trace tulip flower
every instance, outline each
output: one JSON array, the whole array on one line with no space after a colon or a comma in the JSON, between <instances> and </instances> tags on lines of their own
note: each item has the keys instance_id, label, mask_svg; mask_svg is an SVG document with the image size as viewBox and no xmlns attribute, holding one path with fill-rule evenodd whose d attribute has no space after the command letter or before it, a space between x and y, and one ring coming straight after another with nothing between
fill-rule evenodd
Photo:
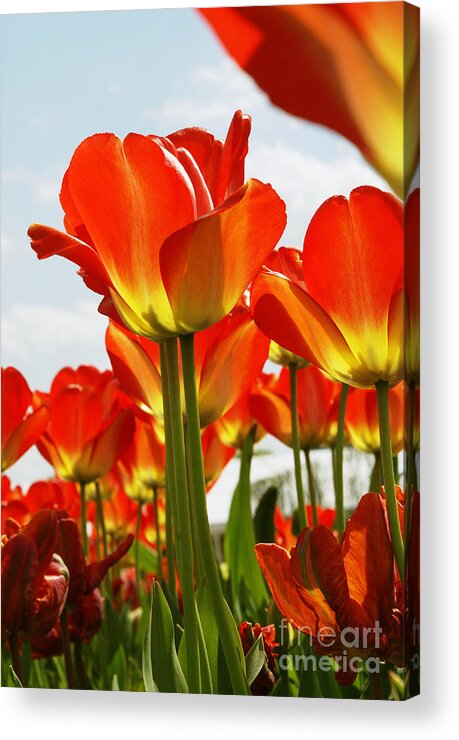
<instances>
[{"instance_id":1,"label":"tulip flower","mask_svg":"<svg viewBox=\"0 0 459 740\"><path fill-rule=\"evenodd\" d=\"M58 620L65 603L69 586L69 575L67 567L56 553L57 545L57 515L55 511L48 509L36 513L24 527L20 527L14 520L10 520L9 533L2 544L2 576L1 581L2 603L1 620L3 637L8 638L14 670L22 681L22 671L19 647L20 641L29 641L35 637L46 635Z\"/></svg>"},{"instance_id":2,"label":"tulip flower","mask_svg":"<svg viewBox=\"0 0 459 740\"><path fill-rule=\"evenodd\" d=\"M126 445L130 443L134 430L133 416L123 406L119 393L117 382L110 371L101 373L94 368L82 366L76 369L65 368L59 372L53 381L46 401L50 408L48 425L37 446L42 455L54 468L58 476L66 481L78 482L81 490L81 523L85 552L88 552L85 485L110 471Z\"/></svg>"},{"instance_id":3,"label":"tulip flower","mask_svg":"<svg viewBox=\"0 0 459 740\"><path fill-rule=\"evenodd\" d=\"M251 401L253 392L260 388L269 387L272 382L272 376L265 373L262 373L237 401L215 424L219 437L224 444L238 449L242 449L247 438L252 431L253 435L253 442L254 444L264 437L266 430L258 423L253 415Z\"/></svg>"},{"instance_id":4,"label":"tulip flower","mask_svg":"<svg viewBox=\"0 0 459 740\"><path fill-rule=\"evenodd\" d=\"M271 693L275 683L276 659L275 649L278 645L276 638L275 627L273 624L261 627L257 622L254 626L249 622L245 621L239 625L239 632L244 653L246 656L258 638L262 636L263 644L265 655L263 664L257 676L251 686L251 694L257 696L267 695Z\"/></svg>"},{"instance_id":5,"label":"tulip flower","mask_svg":"<svg viewBox=\"0 0 459 740\"><path fill-rule=\"evenodd\" d=\"M140 500L151 501L153 490L165 486L165 449L162 432L150 417L147 422L135 417L135 430L131 444L124 450L117 465L117 469L123 489L127 495L138 501Z\"/></svg>"},{"instance_id":6,"label":"tulip flower","mask_svg":"<svg viewBox=\"0 0 459 740\"><path fill-rule=\"evenodd\" d=\"M216 33L226 49L246 73L250 74L275 105L298 117L327 126L352 141L399 195L404 195L416 169L419 153L419 9L411 5L384 2L262 7L207 8L199 10Z\"/></svg>"},{"instance_id":7,"label":"tulip flower","mask_svg":"<svg viewBox=\"0 0 459 740\"><path fill-rule=\"evenodd\" d=\"M128 412L120 409L120 403L117 394L117 384L113 382L112 373L97 373L91 383L80 367L76 372L66 368L60 372L53 382L48 399L49 409L49 423L38 445L38 449L63 480L86 483L95 480L110 470L133 434L133 420Z\"/></svg>"},{"instance_id":8,"label":"tulip flower","mask_svg":"<svg viewBox=\"0 0 459 740\"><path fill-rule=\"evenodd\" d=\"M350 442L356 449L366 453L379 454L380 446L380 440L377 397L375 389L357 389L349 396L345 422ZM392 450L394 455L398 454L403 447L404 429L404 387L402 383L389 390L389 410L390 414Z\"/></svg>"},{"instance_id":9,"label":"tulip flower","mask_svg":"<svg viewBox=\"0 0 459 740\"><path fill-rule=\"evenodd\" d=\"M165 137L130 134L122 141L113 134L96 134L83 141L75 151L62 183L61 196L66 233L34 223L29 230L32 246L40 259L58 254L76 263L87 286L104 297L99 310L121 322L135 333L158 340L202 330L221 320L234 306L280 238L286 223L285 206L272 187L252 178L244 185L244 164L251 124L250 118L236 111L223 144L206 131L198 128L183 129Z\"/></svg>"},{"instance_id":10,"label":"tulip flower","mask_svg":"<svg viewBox=\"0 0 459 740\"><path fill-rule=\"evenodd\" d=\"M295 547L289 553L277 544L257 544L256 550L257 557L278 608L294 627L310 636L315 650L332 656L339 662L346 654L348 664L337 673L337 679L344 684L354 680L358 667L352 658L375 658L403 666L403 626L400 619L401 611L394 580L394 559L386 522L384 503L378 494L369 493L363 496L349 521L341 545L328 527L320 526L302 531Z\"/></svg>"},{"instance_id":11,"label":"tulip flower","mask_svg":"<svg viewBox=\"0 0 459 740\"><path fill-rule=\"evenodd\" d=\"M333 382L313 365L298 371L298 407L300 442L302 450L329 446L333 443L336 432L337 410L340 391L340 384ZM250 406L253 416L263 427L268 432L287 445L292 446L292 429L290 409L290 395L289 372L287 368L283 368L278 378L271 376L271 382L253 389L250 400Z\"/></svg>"},{"instance_id":12,"label":"tulip flower","mask_svg":"<svg viewBox=\"0 0 459 740\"><path fill-rule=\"evenodd\" d=\"M2 464L1 468L2 472L13 465L30 447L37 443L47 425L49 412L43 403L32 409L33 394L21 373L13 367L8 367L1 370L2 393L1 411L2 417Z\"/></svg>"},{"instance_id":13,"label":"tulip flower","mask_svg":"<svg viewBox=\"0 0 459 740\"><path fill-rule=\"evenodd\" d=\"M260 332L252 320L248 309L239 305L233 312L209 329L196 335L196 368L201 426L207 426L223 415L251 385L262 369L268 355L269 339ZM157 344L120 328L116 323L111 322L107 330L106 345L113 370L124 391L141 409L148 410L157 418L161 419L163 414L159 350Z\"/></svg>"},{"instance_id":14,"label":"tulip flower","mask_svg":"<svg viewBox=\"0 0 459 740\"><path fill-rule=\"evenodd\" d=\"M255 280L252 289L252 310L255 321L263 332L289 350L313 363L336 380L358 387L370 387L381 380L394 384L403 379L403 211L401 203L391 195L372 187L359 187L351 192L349 200L340 195L329 199L315 212L306 232L302 256L302 270L296 276L262 271Z\"/></svg>"},{"instance_id":15,"label":"tulip flower","mask_svg":"<svg viewBox=\"0 0 459 740\"><path fill-rule=\"evenodd\" d=\"M404 348L405 354L405 377L408 383L419 385L420 347L420 191L419 187L409 194L406 204L404 225L405 231L405 289L406 299Z\"/></svg>"},{"instance_id":16,"label":"tulip flower","mask_svg":"<svg viewBox=\"0 0 459 740\"><path fill-rule=\"evenodd\" d=\"M235 449L222 442L217 425L215 424L205 428L201 436L204 467L205 480L208 491L214 485L221 473L228 463L235 456Z\"/></svg>"},{"instance_id":17,"label":"tulip flower","mask_svg":"<svg viewBox=\"0 0 459 740\"><path fill-rule=\"evenodd\" d=\"M276 543L288 551L295 546L298 532L294 533L295 528L298 527L298 522L295 516L285 517L280 508L276 506L274 513L275 539ZM336 518L336 513L335 509L327 508L316 506L317 524L332 529ZM307 520L312 522L313 518L313 513L312 506L308 505Z\"/></svg>"},{"instance_id":18,"label":"tulip flower","mask_svg":"<svg viewBox=\"0 0 459 740\"><path fill-rule=\"evenodd\" d=\"M5 524L8 519L13 519L20 524L24 523L29 513L28 508L25 502L21 487L17 486L12 487L10 479L7 475L1 475L1 533L5 533Z\"/></svg>"}]
</instances>

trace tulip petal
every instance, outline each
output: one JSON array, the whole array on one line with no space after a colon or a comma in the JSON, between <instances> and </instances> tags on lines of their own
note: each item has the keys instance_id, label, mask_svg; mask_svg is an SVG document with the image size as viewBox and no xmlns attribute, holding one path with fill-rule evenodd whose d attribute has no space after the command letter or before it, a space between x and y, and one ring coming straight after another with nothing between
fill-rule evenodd
<instances>
[{"instance_id":1,"label":"tulip petal","mask_svg":"<svg viewBox=\"0 0 459 740\"><path fill-rule=\"evenodd\" d=\"M159 249L166 237L195 218L194 190L188 177L178 160L151 138L129 133L123 143L112 134L98 134L82 142L74 153L68 171L68 187L73 202L109 275L114 288L114 301L118 295L134 314L155 325L163 325L167 329L173 329L173 322L169 305L159 273ZM114 214L122 214L122 218L115 218Z\"/></svg>"},{"instance_id":2,"label":"tulip petal","mask_svg":"<svg viewBox=\"0 0 459 740\"><path fill-rule=\"evenodd\" d=\"M24 420L13 432L7 440L5 447L2 447L2 472L14 464L29 448L36 444L44 432L47 426L49 418L49 411L47 407L43 406L27 416Z\"/></svg>"},{"instance_id":3,"label":"tulip petal","mask_svg":"<svg viewBox=\"0 0 459 740\"><path fill-rule=\"evenodd\" d=\"M378 494L368 493L360 501L346 528L343 544L343 558L349 586L349 595L365 608L374 624L377 619L383 627L389 624L393 599L394 571L394 560L382 503Z\"/></svg>"},{"instance_id":4,"label":"tulip petal","mask_svg":"<svg viewBox=\"0 0 459 740\"><path fill-rule=\"evenodd\" d=\"M25 379L19 371L14 366L1 369L2 398L1 409L2 447L4 442L21 423L32 400L32 393Z\"/></svg>"},{"instance_id":5,"label":"tulip petal","mask_svg":"<svg viewBox=\"0 0 459 740\"><path fill-rule=\"evenodd\" d=\"M262 270L254 281L252 288L251 306L255 322L265 334L283 347L326 371L329 375L344 382L348 382L351 373L353 383L365 382L368 374L359 365L340 331L334 322L314 299L310 297L302 287L290 281L284 276Z\"/></svg>"},{"instance_id":6,"label":"tulip petal","mask_svg":"<svg viewBox=\"0 0 459 740\"><path fill-rule=\"evenodd\" d=\"M335 322L356 358L369 369L381 375L391 366L390 351L402 337L403 315L389 315L393 296L402 288L403 272L403 213L401 203L391 195L372 187L365 186L353 190L348 200L340 195L329 199L315 212L305 235L303 253L303 270L308 293ZM389 347L389 334L394 331L394 322L399 326L399 336L391 338Z\"/></svg>"},{"instance_id":7,"label":"tulip petal","mask_svg":"<svg viewBox=\"0 0 459 740\"><path fill-rule=\"evenodd\" d=\"M119 413L114 419L101 433L95 441L89 463L88 476L87 480L93 480L99 478L109 472L125 448L131 443L135 428L134 418L130 412L125 411Z\"/></svg>"},{"instance_id":8,"label":"tulip petal","mask_svg":"<svg viewBox=\"0 0 459 740\"><path fill-rule=\"evenodd\" d=\"M315 634L317 618L315 613L299 596L297 584L291 573L290 562L290 557L285 549L275 544L256 544L255 551L258 561L269 587L270 591L279 610L291 623L297 629L312 635Z\"/></svg>"},{"instance_id":9,"label":"tulip petal","mask_svg":"<svg viewBox=\"0 0 459 740\"><path fill-rule=\"evenodd\" d=\"M118 562L129 550L134 540L134 536L130 533L118 547L115 551L99 562L90 563L87 567L86 572L87 579L86 592L88 594L96 588L101 582L110 568Z\"/></svg>"},{"instance_id":10,"label":"tulip petal","mask_svg":"<svg viewBox=\"0 0 459 740\"><path fill-rule=\"evenodd\" d=\"M11 537L2 548L1 569L1 597L2 604L1 615L2 631L15 632L28 631L33 617L32 582L36 574L38 567L37 549L33 541L21 532Z\"/></svg>"},{"instance_id":11,"label":"tulip petal","mask_svg":"<svg viewBox=\"0 0 459 740\"><path fill-rule=\"evenodd\" d=\"M161 273L179 333L186 334L205 329L220 320L234 307L260 267L274 248L284 229L286 221L284 204L272 188L255 180L250 180L213 212L176 232L166 240L160 252Z\"/></svg>"},{"instance_id":12,"label":"tulip petal","mask_svg":"<svg viewBox=\"0 0 459 740\"><path fill-rule=\"evenodd\" d=\"M159 349L157 344L147 339L142 339L123 329L111 321L106 331L106 347L114 373L124 391L142 408L146 409L158 418L162 418L163 414L161 379L160 372Z\"/></svg>"}]
</instances>

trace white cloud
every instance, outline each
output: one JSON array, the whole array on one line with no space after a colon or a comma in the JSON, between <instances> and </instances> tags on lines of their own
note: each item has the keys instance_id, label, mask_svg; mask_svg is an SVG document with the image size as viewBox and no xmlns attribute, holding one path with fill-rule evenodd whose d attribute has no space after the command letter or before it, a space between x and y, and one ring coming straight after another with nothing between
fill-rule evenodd
<instances>
[{"instance_id":1,"label":"white cloud","mask_svg":"<svg viewBox=\"0 0 459 740\"><path fill-rule=\"evenodd\" d=\"M207 125L221 122L227 125L235 110L239 108L245 111L252 112L265 102L266 96L257 87L251 78L243 72L230 60L226 60L218 66L202 66L192 70L186 84L186 93L167 98L159 107L150 107L144 111L144 116L149 120L167 121L171 127L187 125L187 121L197 125Z\"/></svg>"},{"instance_id":2,"label":"white cloud","mask_svg":"<svg viewBox=\"0 0 459 740\"><path fill-rule=\"evenodd\" d=\"M41 204L46 204L57 203L63 175L66 166L60 162L54 164L39 172L27 169L22 164L18 164L2 172L2 184L9 186L25 186L30 188L32 195L37 202Z\"/></svg>"},{"instance_id":3,"label":"white cloud","mask_svg":"<svg viewBox=\"0 0 459 740\"><path fill-rule=\"evenodd\" d=\"M108 86L108 92L112 95L116 96L120 95L122 91L120 86L119 84L115 82L111 82Z\"/></svg>"},{"instance_id":4,"label":"white cloud","mask_svg":"<svg viewBox=\"0 0 459 740\"><path fill-rule=\"evenodd\" d=\"M45 389L58 370L65 365L94 364L101 368L109 367L109 362L105 352L104 334L107 322L106 318L97 313L97 298L95 302L86 301L76 304L73 309L63 309L48 305L16 304L2 317L2 361L4 365L17 365L25 375L31 387Z\"/></svg>"},{"instance_id":5,"label":"white cloud","mask_svg":"<svg viewBox=\"0 0 459 740\"><path fill-rule=\"evenodd\" d=\"M312 155L308 155L282 144L272 146L257 142L250 149L246 166L246 177L255 177L265 182L270 182L287 204L288 224L282 240L284 244L301 247L306 227L315 211L326 198L339 194L348 195L353 188L362 185L374 185L387 190L387 184L361 157L358 153L347 153L331 162L321 160Z\"/></svg>"}]
</instances>

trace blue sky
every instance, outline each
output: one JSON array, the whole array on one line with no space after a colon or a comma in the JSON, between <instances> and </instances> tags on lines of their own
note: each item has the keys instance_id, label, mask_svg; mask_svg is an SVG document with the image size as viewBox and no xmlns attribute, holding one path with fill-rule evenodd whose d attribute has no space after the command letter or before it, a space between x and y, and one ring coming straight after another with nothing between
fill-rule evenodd
<instances>
[{"instance_id":1,"label":"blue sky","mask_svg":"<svg viewBox=\"0 0 459 740\"><path fill-rule=\"evenodd\" d=\"M309 218L325 198L365 183L387 187L350 143L327 129L295 119L270 105L265 95L226 55L200 16L191 9L165 10L64 13L1 16L2 29L2 186L1 197L2 235L2 365L15 365L24 373L31 387L46 390L56 371L64 365L86 363L108 366L103 340L106 320L96 312L98 300L75 274L75 265L56 257L39 263L29 246L26 234L30 222L40 222L60 228L63 220L58 198L61 179L75 148L82 139L97 131L112 131L122 137L130 131L164 134L185 126L202 125L223 138L234 110L239 107L254 117L246 174L272 183L287 203L288 225L282 243L300 246ZM36 466L32 452L13 469L28 479Z\"/></svg>"}]
</instances>

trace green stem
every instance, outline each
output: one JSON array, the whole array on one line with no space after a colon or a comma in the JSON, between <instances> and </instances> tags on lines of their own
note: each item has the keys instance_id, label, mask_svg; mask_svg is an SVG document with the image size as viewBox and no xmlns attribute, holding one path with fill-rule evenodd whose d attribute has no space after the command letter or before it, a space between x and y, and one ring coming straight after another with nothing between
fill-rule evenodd
<instances>
[{"instance_id":1,"label":"green stem","mask_svg":"<svg viewBox=\"0 0 459 740\"><path fill-rule=\"evenodd\" d=\"M24 686L24 677L21 654L20 651L20 645L17 632L11 632L8 639L13 669L23 688Z\"/></svg>"},{"instance_id":2,"label":"green stem","mask_svg":"<svg viewBox=\"0 0 459 740\"><path fill-rule=\"evenodd\" d=\"M75 687L73 664L71 652L71 648L66 609L64 609L60 618L61 628L62 642L68 689L74 689Z\"/></svg>"},{"instance_id":3,"label":"green stem","mask_svg":"<svg viewBox=\"0 0 459 740\"><path fill-rule=\"evenodd\" d=\"M294 460L294 467L298 507L298 517L300 529L301 530L308 526L308 521L302 476L300 450L301 452L299 428L298 405L298 396L297 367L295 363L289 364L290 388L290 405L291 417L292 439L292 445Z\"/></svg>"},{"instance_id":4,"label":"green stem","mask_svg":"<svg viewBox=\"0 0 459 740\"><path fill-rule=\"evenodd\" d=\"M157 486L153 486L153 502L154 506L155 526L155 531L156 547L158 558L158 577L161 583L163 582L162 573L162 546L160 532L159 516L158 497L158 490Z\"/></svg>"},{"instance_id":5,"label":"green stem","mask_svg":"<svg viewBox=\"0 0 459 740\"><path fill-rule=\"evenodd\" d=\"M379 493L382 483L382 479L381 456L379 451L374 454L374 463L370 479L369 487L369 491L372 492Z\"/></svg>"},{"instance_id":6,"label":"green stem","mask_svg":"<svg viewBox=\"0 0 459 740\"><path fill-rule=\"evenodd\" d=\"M208 518L201 441L199 411L195 375L194 352L194 334L181 337L182 364L187 418L187 427L190 456L190 469L196 516L196 529L213 609L234 692L246 695L250 693L243 666L240 641L234 619L224 598L218 565L215 556Z\"/></svg>"},{"instance_id":7,"label":"green stem","mask_svg":"<svg viewBox=\"0 0 459 740\"><path fill-rule=\"evenodd\" d=\"M74 644L74 660L77 672L78 682L78 688L83 690L87 688L87 683L82 651L82 644L79 638L76 638ZM105 663L104 665L104 671L105 669Z\"/></svg>"},{"instance_id":8,"label":"green stem","mask_svg":"<svg viewBox=\"0 0 459 740\"><path fill-rule=\"evenodd\" d=\"M343 471L344 426L346 408L349 386L343 383L342 386L339 406L336 442L334 455L335 483L336 526L338 531L339 537L344 530L345 526L344 494Z\"/></svg>"},{"instance_id":9,"label":"green stem","mask_svg":"<svg viewBox=\"0 0 459 740\"><path fill-rule=\"evenodd\" d=\"M385 492L388 521L394 555L402 582L404 581L404 548L398 512L392 457L392 451L388 393L389 387L387 381L377 381L376 386L378 405L381 459Z\"/></svg>"},{"instance_id":10,"label":"green stem","mask_svg":"<svg viewBox=\"0 0 459 740\"><path fill-rule=\"evenodd\" d=\"M82 480L79 485L80 489L81 515L81 524L83 543L83 548L85 556L89 555L88 554L88 544L87 525L86 502L85 488L85 484Z\"/></svg>"},{"instance_id":11,"label":"green stem","mask_svg":"<svg viewBox=\"0 0 459 740\"><path fill-rule=\"evenodd\" d=\"M412 380L409 384L409 408L408 431L407 471L405 502L405 543L408 543L411 523L411 513L412 499L415 477L415 466L414 435L415 413L415 384Z\"/></svg>"},{"instance_id":12,"label":"green stem","mask_svg":"<svg viewBox=\"0 0 459 740\"><path fill-rule=\"evenodd\" d=\"M166 494L165 498L166 506L166 548L167 570L167 584L169 594L174 604L177 603L176 580L175 567L174 546L173 531L172 508L170 487L171 483L170 479L171 475L170 466L168 462L166 452Z\"/></svg>"},{"instance_id":13,"label":"green stem","mask_svg":"<svg viewBox=\"0 0 459 740\"><path fill-rule=\"evenodd\" d=\"M167 365L166 348L164 343L160 343L160 360L165 438L166 456L166 534L168 546L168 582L169 592L174 598L174 603L177 604L177 595L175 571L175 556L177 560L177 564L180 584L182 580L181 554L180 543L176 536L178 524L177 503L174 466L173 461L173 445L170 412L170 402L169 383L167 371Z\"/></svg>"},{"instance_id":14,"label":"green stem","mask_svg":"<svg viewBox=\"0 0 459 740\"><path fill-rule=\"evenodd\" d=\"M102 542L104 558L108 556L107 536L104 516L102 499L99 482L97 480L95 483L96 496L96 500L97 518L98 518L102 535Z\"/></svg>"},{"instance_id":15,"label":"green stem","mask_svg":"<svg viewBox=\"0 0 459 740\"><path fill-rule=\"evenodd\" d=\"M139 598L140 600L141 588L140 558L140 535L142 515L143 504L140 498L137 503L137 515L136 519L135 542L135 560L136 580Z\"/></svg>"},{"instance_id":16,"label":"green stem","mask_svg":"<svg viewBox=\"0 0 459 740\"><path fill-rule=\"evenodd\" d=\"M188 684L191 693L200 693L200 669L198 625L197 611L194 596L192 535L191 530L189 497L186 464L180 389L177 341L174 337L165 341L166 348L167 370L169 389L170 418L172 435L173 457L175 477L175 491L181 496L181 500L177 500L177 520L176 537L179 542L182 553L182 589L186 638Z\"/></svg>"},{"instance_id":17,"label":"green stem","mask_svg":"<svg viewBox=\"0 0 459 740\"><path fill-rule=\"evenodd\" d=\"M190 511L192 530L193 558L194 566L194 575L197 586L200 585L204 577L204 568L199 543L199 538L197 533L196 524L197 514L196 512L195 497L190 493ZM189 491L192 491L191 474L191 465L189 448L187 426L185 421L184 423L185 447L187 466L187 471Z\"/></svg>"},{"instance_id":18,"label":"green stem","mask_svg":"<svg viewBox=\"0 0 459 740\"><path fill-rule=\"evenodd\" d=\"M309 496L311 504L312 512L313 525L314 527L318 525L317 502L317 496L315 483L313 470L311 461L310 456L310 451L308 447L304 451L305 458L308 478L308 482Z\"/></svg>"}]
</instances>

